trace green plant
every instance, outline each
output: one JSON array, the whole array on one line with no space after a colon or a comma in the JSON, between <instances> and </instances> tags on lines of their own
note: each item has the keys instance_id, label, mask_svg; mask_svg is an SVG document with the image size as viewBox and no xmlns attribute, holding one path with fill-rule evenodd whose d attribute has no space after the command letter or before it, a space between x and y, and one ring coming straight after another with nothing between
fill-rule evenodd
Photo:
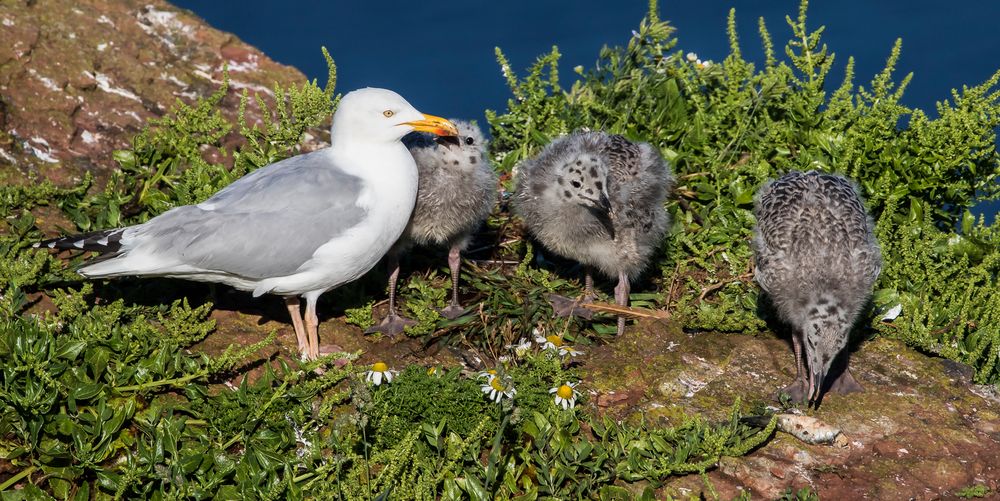
<instances>
[{"instance_id":1,"label":"green plant","mask_svg":"<svg viewBox=\"0 0 1000 501\"><path fill-rule=\"evenodd\" d=\"M786 489L779 501L819 501L819 496L809 487L804 487L796 491L791 488Z\"/></svg>"},{"instance_id":2,"label":"green plant","mask_svg":"<svg viewBox=\"0 0 1000 501\"><path fill-rule=\"evenodd\" d=\"M996 328L1000 315L1000 285L997 281L997 274L1000 269L1000 251L997 225L986 227L981 218L977 224L967 211L958 234L942 231L935 224L929 204L915 201L909 205L909 214L904 217L895 216L895 211L885 213L877 225L878 237L883 246L883 253L893 257L885 263L881 288L873 298L879 312L901 307L901 314L890 321L875 321L875 328L884 335L900 339L925 351L968 364L976 369L976 380L981 383L1000 383L1000 329ZM896 201L890 200L888 205L891 209Z\"/></svg>"},{"instance_id":3,"label":"green plant","mask_svg":"<svg viewBox=\"0 0 1000 501\"><path fill-rule=\"evenodd\" d=\"M956 496L966 499L979 498L983 498L989 495L993 491L985 485L981 484L975 484L962 488L955 493Z\"/></svg>"}]
</instances>

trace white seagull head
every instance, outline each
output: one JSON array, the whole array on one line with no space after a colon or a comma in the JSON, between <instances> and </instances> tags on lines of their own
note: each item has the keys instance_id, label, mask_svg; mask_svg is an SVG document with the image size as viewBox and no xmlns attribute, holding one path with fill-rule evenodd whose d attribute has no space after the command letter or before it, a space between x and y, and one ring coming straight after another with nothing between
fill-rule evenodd
<instances>
[{"instance_id":1,"label":"white seagull head","mask_svg":"<svg viewBox=\"0 0 1000 501\"><path fill-rule=\"evenodd\" d=\"M403 136L414 130L432 133L441 136L453 136L458 134L456 127L448 120L419 112L402 97L393 91L377 88L363 88L351 92L343 96L334 115L331 130L331 142L338 142L342 140L387 143L400 140Z\"/></svg>"}]
</instances>

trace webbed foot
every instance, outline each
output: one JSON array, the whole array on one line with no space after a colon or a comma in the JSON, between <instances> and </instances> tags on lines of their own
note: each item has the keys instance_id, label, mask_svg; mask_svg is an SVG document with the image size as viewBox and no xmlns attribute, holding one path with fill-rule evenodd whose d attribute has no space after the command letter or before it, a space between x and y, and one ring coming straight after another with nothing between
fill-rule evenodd
<instances>
[{"instance_id":1,"label":"webbed foot","mask_svg":"<svg viewBox=\"0 0 1000 501\"><path fill-rule=\"evenodd\" d=\"M782 395L787 395L790 403L796 404L801 403L806 401L808 392L808 381L803 378L797 378L793 383L779 390L776 398L780 401Z\"/></svg>"},{"instance_id":2,"label":"webbed foot","mask_svg":"<svg viewBox=\"0 0 1000 501\"><path fill-rule=\"evenodd\" d=\"M388 336L394 338L403 332L406 326L417 325L416 321L394 313L387 316L377 325L370 327L363 332L366 334L373 334L379 332Z\"/></svg>"},{"instance_id":3,"label":"webbed foot","mask_svg":"<svg viewBox=\"0 0 1000 501\"><path fill-rule=\"evenodd\" d=\"M465 314L466 310L465 308L458 304L451 304L443 309L439 309L438 312L445 318L451 320L455 319Z\"/></svg>"},{"instance_id":4,"label":"webbed foot","mask_svg":"<svg viewBox=\"0 0 1000 501\"><path fill-rule=\"evenodd\" d=\"M545 297L550 303L556 317L565 317L574 316L590 320L593 315L593 311L589 309L582 307L582 305L592 303L594 298L591 296L585 296L578 298L570 298L565 296L554 294L549 294Z\"/></svg>"},{"instance_id":5,"label":"webbed foot","mask_svg":"<svg viewBox=\"0 0 1000 501\"><path fill-rule=\"evenodd\" d=\"M833 383L830 388L830 391L840 394L846 394L863 392L864 388L860 384L853 376L850 372L849 368L845 368L844 370Z\"/></svg>"}]
</instances>

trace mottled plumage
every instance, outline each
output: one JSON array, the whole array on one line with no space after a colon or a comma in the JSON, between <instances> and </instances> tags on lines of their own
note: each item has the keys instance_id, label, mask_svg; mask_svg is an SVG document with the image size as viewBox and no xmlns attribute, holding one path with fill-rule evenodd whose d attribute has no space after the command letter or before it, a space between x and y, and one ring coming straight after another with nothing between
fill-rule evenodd
<instances>
[{"instance_id":1,"label":"mottled plumage","mask_svg":"<svg viewBox=\"0 0 1000 501\"><path fill-rule=\"evenodd\" d=\"M458 287L461 252L467 248L474 233L491 213L495 204L497 180L486 154L487 143L480 128L471 122L453 120L460 134L456 137L440 138L416 133L406 136L403 141L415 159L418 169L418 184L417 199L412 216L403 234L388 255L389 276L389 312L380 324L369 329L369 332L381 332L391 335L400 333L405 325L414 323L398 314L395 303L395 287L399 271L399 257L414 245L426 246L435 245L449 248L449 263L452 279L452 296L450 305L441 311L444 316L454 319L464 311L458 300Z\"/></svg>"},{"instance_id":2,"label":"mottled plumage","mask_svg":"<svg viewBox=\"0 0 1000 501\"><path fill-rule=\"evenodd\" d=\"M518 168L514 206L516 213L522 217L529 232L547 248L559 255L578 261L587 267L587 294L591 293L590 269L597 269L607 276L620 279L615 291L618 304L627 305L629 282L637 278L664 237L670 220L663 204L674 181L667 164L653 146L645 143L633 143L620 136L597 132L578 132L553 141L536 157L523 162ZM624 330L624 318L619 320L619 334Z\"/></svg>"},{"instance_id":3,"label":"mottled plumage","mask_svg":"<svg viewBox=\"0 0 1000 501\"><path fill-rule=\"evenodd\" d=\"M757 221L753 242L756 261L755 279L772 301L780 318L794 329L793 338L798 373L796 382L785 390L796 400L818 401L826 374L847 343L851 329L868 300L881 268L881 255L873 231L873 224L853 183L841 176L812 171L806 173L792 172L763 186L758 193L754 210ZM831 388L837 391L861 390L844 365L846 369ZM808 365L809 373L805 372L803 363Z\"/></svg>"}]
</instances>

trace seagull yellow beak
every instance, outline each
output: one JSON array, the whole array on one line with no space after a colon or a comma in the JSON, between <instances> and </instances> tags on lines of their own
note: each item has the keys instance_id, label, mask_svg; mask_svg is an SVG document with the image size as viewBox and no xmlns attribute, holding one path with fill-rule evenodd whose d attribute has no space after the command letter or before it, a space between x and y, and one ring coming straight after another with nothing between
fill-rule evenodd
<instances>
[{"instance_id":1,"label":"seagull yellow beak","mask_svg":"<svg viewBox=\"0 0 1000 501\"><path fill-rule=\"evenodd\" d=\"M412 127L417 131L428 132L440 136L457 136L458 132L456 126L448 120L443 118L431 115L423 114L424 119L413 121L403 123Z\"/></svg>"}]
</instances>

